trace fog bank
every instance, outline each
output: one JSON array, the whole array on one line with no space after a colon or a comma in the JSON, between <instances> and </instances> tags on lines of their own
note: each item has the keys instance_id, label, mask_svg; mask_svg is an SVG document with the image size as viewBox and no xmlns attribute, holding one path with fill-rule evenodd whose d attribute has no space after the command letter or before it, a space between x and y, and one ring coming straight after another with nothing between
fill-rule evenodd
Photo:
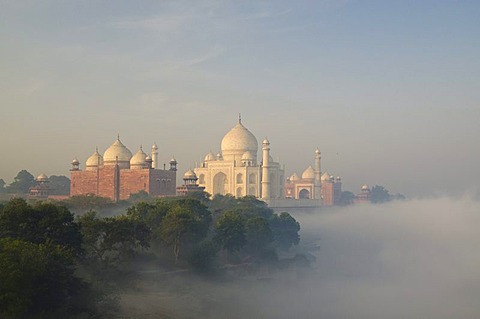
<instances>
[{"instance_id":1,"label":"fog bank","mask_svg":"<svg viewBox=\"0 0 480 319\"><path fill-rule=\"evenodd\" d=\"M478 318L480 314L480 231L480 202L467 198L444 198L396 202L380 205L355 206L308 214L293 214L301 222L302 247L317 257L311 271L288 271L270 276L259 275L229 282L217 282L188 278L176 278L159 282L159 291L143 295L133 294L124 296L124 307L135 308L135 300L141 300L143 306L137 308L134 313L138 317L145 314L177 318L351 318L359 319L386 318L420 318L425 319Z\"/></svg>"}]
</instances>

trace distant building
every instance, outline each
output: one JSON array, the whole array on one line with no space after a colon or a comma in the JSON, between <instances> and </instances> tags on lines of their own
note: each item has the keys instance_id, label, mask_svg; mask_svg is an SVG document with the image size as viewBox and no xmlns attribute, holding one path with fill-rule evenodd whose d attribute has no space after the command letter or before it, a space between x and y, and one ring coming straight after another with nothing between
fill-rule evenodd
<instances>
[{"instance_id":1,"label":"distant building","mask_svg":"<svg viewBox=\"0 0 480 319\"><path fill-rule=\"evenodd\" d=\"M370 189L368 185L366 184L364 184L361 188L361 192L355 196L354 202L355 204L370 203Z\"/></svg>"},{"instance_id":2,"label":"distant building","mask_svg":"<svg viewBox=\"0 0 480 319\"><path fill-rule=\"evenodd\" d=\"M323 205L329 206L338 205L340 204L341 195L342 191L342 186L341 179L338 175L335 179L333 175L329 175L327 171L321 176L322 193L322 197Z\"/></svg>"},{"instance_id":3,"label":"distant building","mask_svg":"<svg viewBox=\"0 0 480 319\"><path fill-rule=\"evenodd\" d=\"M30 195L31 197L40 198L48 198L50 193L51 189L49 185L49 181L48 177L44 174L42 172L35 180L35 184L34 186L30 188Z\"/></svg>"},{"instance_id":4,"label":"distant building","mask_svg":"<svg viewBox=\"0 0 480 319\"><path fill-rule=\"evenodd\" d=\"M184 184L178 187L177 188L177 195L181 196L185 196L193 192L199 192L204 191L205 188L198 185L197 182L198 179L196 175L193 170L189 170L184 174L183 178Z\"/></svg>"},{"instance_id":5,"label":"distant building","mask_svg":"<svg viewBox=\"0 0 480 319\"><path fill-rule=\"evenodd\" d=\"M70 196L92 194L103 197L109 198L115 201L127 199L134 193L141 191L145 191L152 196L171 196L176 194L176 181L177 161L173 158L169 161L170 166L168 170L163 167L163 169L158 169L158 148L156 144L153 144L152 151L150 156L144 153L141 146L137 153L133 155L129 149L123 145L119 138L105 151L103 156L96 150L93 155L87 159L85 170L81 170L79 161L76 159L72 160Z\"/></svg>"},{"instance_id":6,"label":"distant building","mask_svg":"<svg viewBox=\"0 0 480 319\"><path fill-rule=\"evenodd\" d=\"M270 143L266 137L262 144L262 159L257 159L258 145L257 139L242 123L239 117L239 122L224 136L221 142L221 152L215 156L212 152L208 153L201 164L194 168L194 172L198 178L198 184L206 189L204 190L212 195L219 194L231 194L237 197L242 197L248 195L252 195L268 202L270 199L284 199L284 185L285 177L284 170L277 161L276 163L270 154Z\"/></svg>"}]
</instances>

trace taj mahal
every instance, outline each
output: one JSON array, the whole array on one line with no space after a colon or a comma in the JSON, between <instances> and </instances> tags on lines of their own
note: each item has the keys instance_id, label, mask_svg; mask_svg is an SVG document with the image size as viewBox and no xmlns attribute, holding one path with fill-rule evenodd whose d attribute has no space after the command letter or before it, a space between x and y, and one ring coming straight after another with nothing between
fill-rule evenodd
<instances>
[{"instance_id":1,"label":"taj mahal","mask_svg":"<svg viewBox=\"0 0 480 319\"><path fill-rule=\"evenodd\" d=\"M221 142L221 152L215 155L210 151L201 163L194 168L194 172L198 179L198 185L204 188L206 192L212 194L229 194L239 197L251 195L261 199L272 207L286 207L303 206L314 207L322 204L322 194L321 189L322 183L320 165L320 150L315 150L315 167L309 167L302 175L303 179L291 180L285 178L285 170L280 163L275 161L271 155L269 139L265 138L262 143L261 155L258 159L259 146L256 138L242 123L240 115L238 122L223 138ZM286 198L286 187L295 193ZM300 182L304 184L299 188L291 187Z\"/></svg>"}]
</instances>

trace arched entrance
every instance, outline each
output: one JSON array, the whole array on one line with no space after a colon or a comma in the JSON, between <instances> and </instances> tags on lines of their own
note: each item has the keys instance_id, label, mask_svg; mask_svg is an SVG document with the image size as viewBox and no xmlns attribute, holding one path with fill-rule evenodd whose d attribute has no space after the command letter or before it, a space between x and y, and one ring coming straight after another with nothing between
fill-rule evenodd
<instances>
[{"instance_id":1,"label":"arched entrance","mask_svg":"<svg viewBox=\"0 0 480 319\"><path fill-rule=\"evenodd\" d=\"M306 189L302 189L299 193L299 198L302 199L310 199L310 192Z\"/></svg>"},{"instance_id":2,"label":"arched entrance","mask_svg":"<svg viewBox=\"0 0 480 319\"><path fill-rule=\"evenodd\" d=\"M224 173L220 172L214 176L213 181L213 194L219 194L223 195L227 194L228 184L227 176Z\"/></svg>"}]
</instances>

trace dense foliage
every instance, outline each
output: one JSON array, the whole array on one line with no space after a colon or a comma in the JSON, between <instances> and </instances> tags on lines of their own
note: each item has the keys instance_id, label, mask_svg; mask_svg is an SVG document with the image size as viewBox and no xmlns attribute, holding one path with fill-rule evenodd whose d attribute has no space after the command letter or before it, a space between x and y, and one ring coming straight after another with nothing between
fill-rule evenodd
<instances>
[{"instance_id":1,"label":"dense foliage","mask_svg":"<svg viewBox=\"0 0 480 319\"><path fill-rule=\"evenodd\" d=\"M212 273L226 263L265 263L277 260L275 251L279 249L285 250L299 243L299 224L287 213L276 214L262 202L253 197L235 198L231 196L216 196L210 201L208 194L200 193L190 197L155 199L138 194L134 198L136 202L126 209L125 214L113 214L110 210L120 209L129 202L124 202L119 206L108 200L93 196L75 196L66 201L55 203L48 201L29 204L23 199L15 198L0 206L0 318L99 317L106 307L111 305L106 298L115 286L128 282L127 278L133 275L131 265L147 258L172 269L180 268ZM79 213L76 217L65 205L76 209ZM94 211L95 207L101 207L103 212Z\"/></svg>"}]
</instances>

